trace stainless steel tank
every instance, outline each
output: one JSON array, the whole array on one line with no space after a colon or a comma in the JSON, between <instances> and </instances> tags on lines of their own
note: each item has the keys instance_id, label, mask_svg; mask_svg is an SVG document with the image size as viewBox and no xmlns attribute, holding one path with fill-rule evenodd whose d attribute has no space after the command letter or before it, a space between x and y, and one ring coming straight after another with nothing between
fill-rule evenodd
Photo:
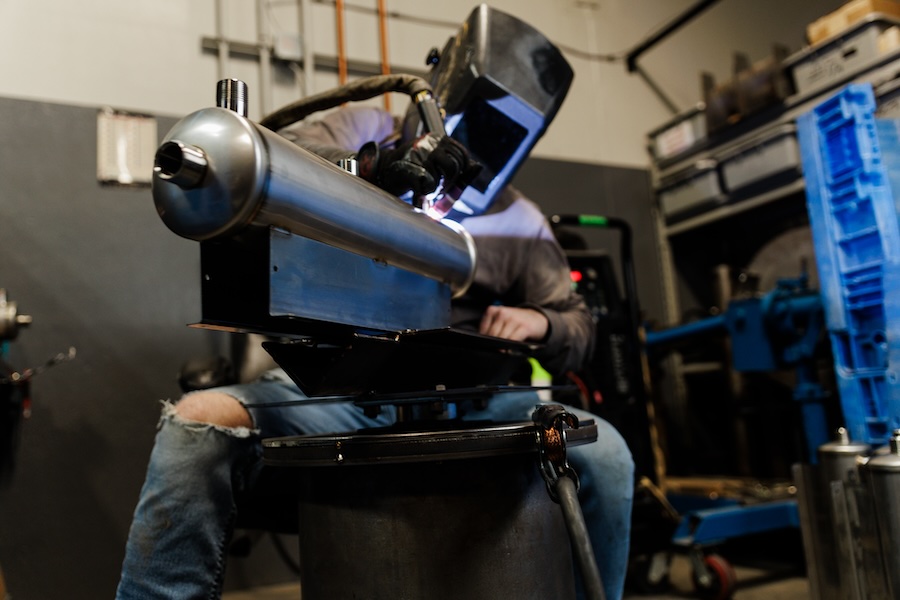
<instances>
[{"instance_id":1,"label":"stainless steel tank","mask_svg":"<svg viewBox=\"0 0 900 600\"><path fill-rule=\"evenodd\" d=\"M438 222L382 190L299 147L232 110L215 106L188 115L172 128L157 151L152 186L158 215L175 234L198 241L234 236L252 224L278 228L446 283L457 296L463 293L474 276L475 250L473 239L457 224Z\"/></svg>"},{"instance_id":2,"label":"stainless steel tank","mask_svg":"<svg viewBox=\"0 0 900 600\"><path fill-rule=\"evenodd\" d=\"M823 444L818 449L818 491L821 507L817 516L821 548L817 570L821 600L844 598L854 599L861 598L862 589L859 577L860 570L854 548L855 541L848 508L848 497L852 492L851 487L857 479L857 460L872 451L869 444L852 441L846 428L842 427L837 430L837 437L834 441Z\"/></svg>"},{"instance_id":3,"label":"stainless steel tank","mask_svg":"<svg viewBox=\"0 0 900 600\"><path fill-rule=\"evenodd\" d=\"M835 440L821 445L818 449L819 461L823 482L842 481L847 482L856 470L858 457L868 455L871 451L871 446L865 443L852 441L849 436L849 432L843 426L837 430L837 436Z\"/></svg>"}]
</instances>

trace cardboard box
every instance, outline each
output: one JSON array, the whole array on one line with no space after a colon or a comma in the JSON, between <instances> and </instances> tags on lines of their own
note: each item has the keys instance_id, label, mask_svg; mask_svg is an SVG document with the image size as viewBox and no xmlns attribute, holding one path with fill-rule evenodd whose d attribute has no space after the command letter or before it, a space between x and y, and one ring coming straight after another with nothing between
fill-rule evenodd
<instances>
[{"instance_id":1,"label":"cardboard box","mask_svg":"<svg viewBox=\"0 0 900 600\"><path fill-rule=\"evenodd\" d=\"M893 16L900 17L900 0L852 0L837 10L816 20L807 26L807 37L809 44L813 45L840 33L872 13L881 13Z\"/></svg>"}]
</instances>

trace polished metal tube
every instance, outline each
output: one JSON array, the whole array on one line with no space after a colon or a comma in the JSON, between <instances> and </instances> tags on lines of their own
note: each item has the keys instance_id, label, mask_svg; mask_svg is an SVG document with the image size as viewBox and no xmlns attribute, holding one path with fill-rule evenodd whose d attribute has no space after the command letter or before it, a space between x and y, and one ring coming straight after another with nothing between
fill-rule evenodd
<instances>
[{"instance_id":1,"label":"polished metal tube","mask_svg":"<svg viewBox=\"0 0 900 600\"><path fill-rule=\"evenodd\" d=\"M473 279L475 266L475 247L471 236L457 224L437 222L390 194L324 160L230 110L209 107L187 116L168 133L157 155L152 186L157 211L166 225L180 236L199 241L233 236L252 224L275 227L447 283L457 296L465 291ZM196 165L206 161L199 178Z\"/></svg>"}]
</instances>

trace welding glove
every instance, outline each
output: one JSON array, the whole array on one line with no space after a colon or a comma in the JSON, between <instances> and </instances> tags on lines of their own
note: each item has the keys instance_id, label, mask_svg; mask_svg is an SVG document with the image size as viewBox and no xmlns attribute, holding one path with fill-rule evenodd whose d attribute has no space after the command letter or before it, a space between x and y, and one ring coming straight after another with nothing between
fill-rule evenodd
<instances>
[{"instance_id":1,"label":"welding glove","mask_svg":"<svg viewBox=\"0 0 900 600\"><path fill-rule=\"evenodd\" d=\"M461 143L447 136L429 133L390 150L382 151L374 141L366 144L356 153L360 176L388 192L399 196L411 190L417 197L426 195L434 191L443 179L443 189L450 190L455 188L464 189L480 173L481 165L471 159L467 150Z\"/></svg>"}]
</instances>

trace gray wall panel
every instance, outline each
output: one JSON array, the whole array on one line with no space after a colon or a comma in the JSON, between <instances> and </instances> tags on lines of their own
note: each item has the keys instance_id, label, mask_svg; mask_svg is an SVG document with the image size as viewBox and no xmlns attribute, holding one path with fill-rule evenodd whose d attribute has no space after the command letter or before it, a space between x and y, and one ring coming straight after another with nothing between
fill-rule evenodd
<instances>
[{"instance_id":1,"label":"gray wall panel","mask_svg":"<svg viewBox=\"0 0 900 600\"><path fill-rule=\"evenodd\" d=\"M113 597L124 541L158 419L159 399L178 397L176 374L184 359L213 352L214 336L183 326L199 318L199 253L196 245L171 234L156 216L149 190L100 186L96 180L96 109L0 99L0 284L35 323L10 345L10 361L15 368L34 366L73 345L78 357L37 376L32 384L33 416L23 426L16 473L10 485L0 491L0 560L11 594L19 599ZM161 133L172 123L161 119Z\"/></svg>"}]
</instances>

